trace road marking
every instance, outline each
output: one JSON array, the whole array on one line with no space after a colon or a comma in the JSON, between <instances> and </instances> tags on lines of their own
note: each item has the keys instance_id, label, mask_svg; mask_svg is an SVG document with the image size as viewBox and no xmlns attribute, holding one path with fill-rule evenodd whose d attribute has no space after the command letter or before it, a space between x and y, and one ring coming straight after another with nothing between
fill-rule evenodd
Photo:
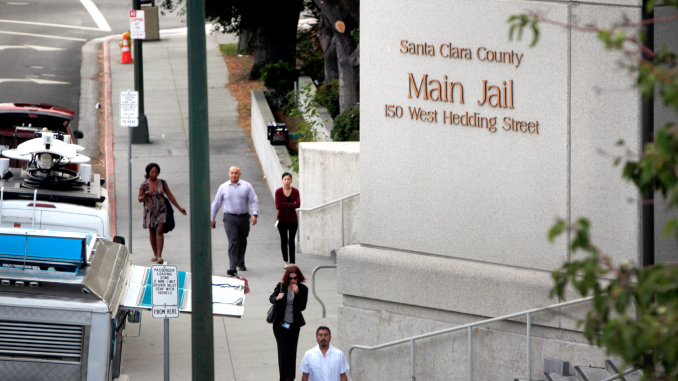
<instances>
[{"instance_id":1,"label":"road marking","mask_svg":"<svg viewBox=\"0 0 678 381\"><path fill-rule=\"evenodd\" d=\"M58 81L43 79L28 79L32 82L34 82L40 84L64 84L69 85L70 83L71 82L66 82Z\"/></svg>"},{"instance_id":2,"label":"road marking","mask_svg":"<svg viewBox=\"0 0 678 381\"><path fill-rule=\"evenodd\" d=\"M30 66L30 68L35 69L44 69L44 67L40 66Z\"/></svg>"},{"instance_id":3,"label":"road marking","mask_svg":"<svg viewBox=\"0 0 678 381\"><path fill-rule=\"evenodd\" d=\"M85 27L68 25L60 24L47 23L33 22L13 20L0 19L0 23L24 24L27 25L47 26L52 27L65 28L85 30L101 31L103 30L99 28L89 27Z\"/></svg>"},{"instance_id":4,"label":"road marking","mask_svg":"<svg viewBox=\"0 0 678 381\"><path fill-rule=\"evenodd\" d=\"M36 78L19 79L11 78L0 78L0 83L9 82L31 82L39 84L61 84L68 85L71 83L69 82L65 82L49 80Z\"/></svg>"},{"instance_id":5,"label":"road marking","mask_svg":"<svg viewBox=\"0 0 678 381\"><path fill-rule=\"evenodd\" d=\"M56 36L44 35L36 34L24 33L16 32L4 31L0 31L0 35L1 34L20 35L34 37L47 38L64 40L77 41L81 41L83 42L88 40L85 40L87 39Z\"/></svg>"},{"instance_id":6,"label":"road marking","mask_svg":"<svg viewBox=\"0 0 678 381\"><path fill-rule=\"evenodd\" d=\"M29 3L25 2L6 2L6 4L11 5L29 5Z\"/></svg>"},{"instance_id":7,"label":"road marking","mask_svg":"<svg viewBox=\"0 0 678 381\"><path fill-rule=\"evenodd\" d=\"M66 50L62 48L50 47L39 46L27 45L0 45L0 52L1 50L10 49L32 49L40 51L59 51Z\"/></svg>"},{"instance_id":8,"label":"road marking","mask_svg":"<svg viewBox=\"0 0 678 381\"><path fill-rule=\"evenodd\" d=\"M31 45L23 45L25 46L32 49L40 51L61 51L65 50L64 48L52 47L39 46Z\"/></svg>"},{"instance_id":9,"label":"road marking","mask_svg":"<svg viewBox=\"0 0 678 381\"><path fill-rule=\"evenodd\" d=\"M97 7L92 0L79 0L82 4L90 14L101 31L110 31L112 30L110 26L103 15Z\"/></svg>"}]
</instances>

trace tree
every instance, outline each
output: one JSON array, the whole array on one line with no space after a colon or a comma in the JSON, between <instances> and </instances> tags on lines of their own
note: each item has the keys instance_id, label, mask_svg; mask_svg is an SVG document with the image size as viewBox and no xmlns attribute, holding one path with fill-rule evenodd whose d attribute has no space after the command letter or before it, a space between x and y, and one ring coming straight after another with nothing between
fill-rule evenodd
<instances>
[{"instance_id":1,"label":"tree","mask_svg":"<svg viewBox=\"0 0 678 381\"><path fill-rule=\"evenodd\" d=\"M678 267L676 263L661 264L639 268L628 264L617 266L597 247L591 242L589 221L583 217L571 225L561 219L549 231L550 241L567 231L572 235L572 241L569 250L573 252L582 251L586 254L585 258L569 262L553 272L554 286L550 294L563 298L567 287L571 286L582 296L593 295L593 304L584 321L584 334L591 344L604 348L608 354L622 357L626 367L642 368L645 380L678 380ZM666 48L656 51L643 44L644 26L678 20L678 16L632 23L625 20L613 28L603 29L593 26L570 25L574 29L596 33L607 48L623 52L629 69L636 75L638 88L645 99L653 97L656 91L666 106L678 112L678 56ZM622 176L635 184L644 196L661 194L670 208L678 206L678 125L669 123L657 131L652 142L645 145L642 154L634 156L629 154L617 156L614 160L615 166L624 163ZM539 22L568 26L536 13L510 16L510 39L516 34L519 40L526 28L533 32L532 46L537 43L539 36ZM665 224L664 233L678 238L678 221L674 218ZM678 6L678 0L664 0L663 5ZM651 0L646 2L647 12L652 12L655 2ZM638 33L631 35L624 31L634 27Z\"/></svg>"},{"instance_id":2,"label":"tree","mask_svg":"<svg viewBox=\"0 0 678 381\"><path fill-rule=\"evenodd\" d=\"M325 55L326 69L326 81L334 80L334 69L337 69L336 75L339 80L340 106L340 112L356 105L359 101L359 44L353 36L359 27L359 0L314 0L316 5L321 9L323 16L320 29L322 49Z\"/></svg>"},{"instance_id":3,"label":"tree","mask_svg":"<svg viewBox=\"0 0 678 381\"><path fill-rule=\"evenodd\" d=\"M251 79L257 79L261 76L259 70L267 65L283 61L293 66L295 65L295 55L297 28L299 20L299 15L304 6L304 0L277 1L273 0L252 1L244 0L205 0L206 19L213 23L213 30L221 32L243 34L249 38L248 34L253 34L255 39L254 49L255 59L250 75ZM184 0L164 0L160 6L163 10L185 12Z\"/></svg>"},{"instance_id":4,"label":"tree","mask_svg":"<svg viewBox=\"0 0 678 381\"><path fill-rule=\"evenodd\" d=\"M325 71L325 81L328 82L339 79L339 72L336 47L336 39L334 38L333 27L326 15L322 15L319 24L319 32L321 47L324 53Z\"/></svg>"}]
</instances>

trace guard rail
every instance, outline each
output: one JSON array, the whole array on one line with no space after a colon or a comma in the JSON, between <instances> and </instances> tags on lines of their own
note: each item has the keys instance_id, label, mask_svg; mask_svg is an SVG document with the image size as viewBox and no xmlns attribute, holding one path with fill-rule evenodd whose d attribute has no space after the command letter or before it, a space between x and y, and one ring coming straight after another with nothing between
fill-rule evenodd
<instances>
[{"instance_id":1,"label":"guard rail","mask_svg":"<svg viewBox=\"0 0 678 381\"><path fill-rule=\"evenodd\" d=\"M309 212L317 210L339 203L341 211L341 237L342 247L345 246L344 221L344 209L343 204L344 200L346 200L360 195L360 192L358 192L320 205L312 208L299 208L295 210L298 212ZM302 227L301 219L299 219L299 227L296 238L297 250L300 254L300 239Z\"/></svg>"},{"instance_id":2,"label":"guard rail","mask_svg":"<svg viewBox=\"0 0 678 381\"><path fill-rule=\"evenodd\" d=\"M493 323L523 316L526 315L527 335L527 380L531 380L531 315L536 313L558 308L566 307L591 301L594 297L588 297L571 301L565 302L494 318L455 327L399 340L371 347L356 345L351 346L348 351L347 361L351 367L352 352L356 349L369 350L375 350L409 342L411 347L411 379L416 381L415 372L415 341L417 340L466 329L468 334L468 363L469 373L468 380L473 381L473 347L472 342L473 328ZM352 381L352 367L348 371L349 380Z\"/></svg>"}]
</instances>

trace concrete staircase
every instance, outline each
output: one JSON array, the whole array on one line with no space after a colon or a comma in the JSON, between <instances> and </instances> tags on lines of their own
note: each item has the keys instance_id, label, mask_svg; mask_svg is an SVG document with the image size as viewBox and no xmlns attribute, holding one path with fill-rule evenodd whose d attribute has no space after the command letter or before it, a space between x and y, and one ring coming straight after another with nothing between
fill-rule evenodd
<instances>
[{"instance_id":1,"label":"concrete staircase","mask_svg":"<svg viewBox=\"0 0 678 381\"><path fill-rule=\"evenodd\" d=\"M616 359L609 359L605 361L605 369L601 368L579 365L575 366L571 371L569 362L560 360L550 359L544 359L544 375L546 381L600 381L614 375L618 374L621 368L622 362ZM642 371L635 371L617 379L621 381L640 381L642 375ZM514 378L514 381L525 381L525 378Z\"/></svg>"}]
</instances>

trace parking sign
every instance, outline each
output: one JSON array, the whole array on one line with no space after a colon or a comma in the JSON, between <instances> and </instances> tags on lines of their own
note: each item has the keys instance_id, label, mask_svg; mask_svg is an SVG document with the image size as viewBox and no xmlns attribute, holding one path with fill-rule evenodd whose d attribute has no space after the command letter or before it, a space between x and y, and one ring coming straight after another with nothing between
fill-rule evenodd
<instances>
[{"instance_id":1,"label":"parking sign","mask_svg":"<svg viewBox=\"0 0 678 381\"><path fill-rule=\"evenodd\" d=\"M139 93L136 91L124 91L120 93L120 122L121 126L132 127L138 127L139 102Z\"/></svg>"},{"instance_id":2,"label":"parking sign","mask_svg":"<svg viewBox=\"0 0 678 381\"><path fill-rule=\"evenodd\" d=\"M172 265L156 265L151 267L151 288L152 292L153 318L173 318L178 317L178 304L179 298L178 275L177 267Z\"/></svg>"},{"instance_id":3,"label":"parking sign","mask_svg":"<svg viewBox=\"0 0 678 381\"><path fill-rule=\"evenodd\" d=\"M145 16L144 11L138 10L130 10L130 31L132 39L145 39L146 36L145 31Z\"/></svg>"}]
</instances>

